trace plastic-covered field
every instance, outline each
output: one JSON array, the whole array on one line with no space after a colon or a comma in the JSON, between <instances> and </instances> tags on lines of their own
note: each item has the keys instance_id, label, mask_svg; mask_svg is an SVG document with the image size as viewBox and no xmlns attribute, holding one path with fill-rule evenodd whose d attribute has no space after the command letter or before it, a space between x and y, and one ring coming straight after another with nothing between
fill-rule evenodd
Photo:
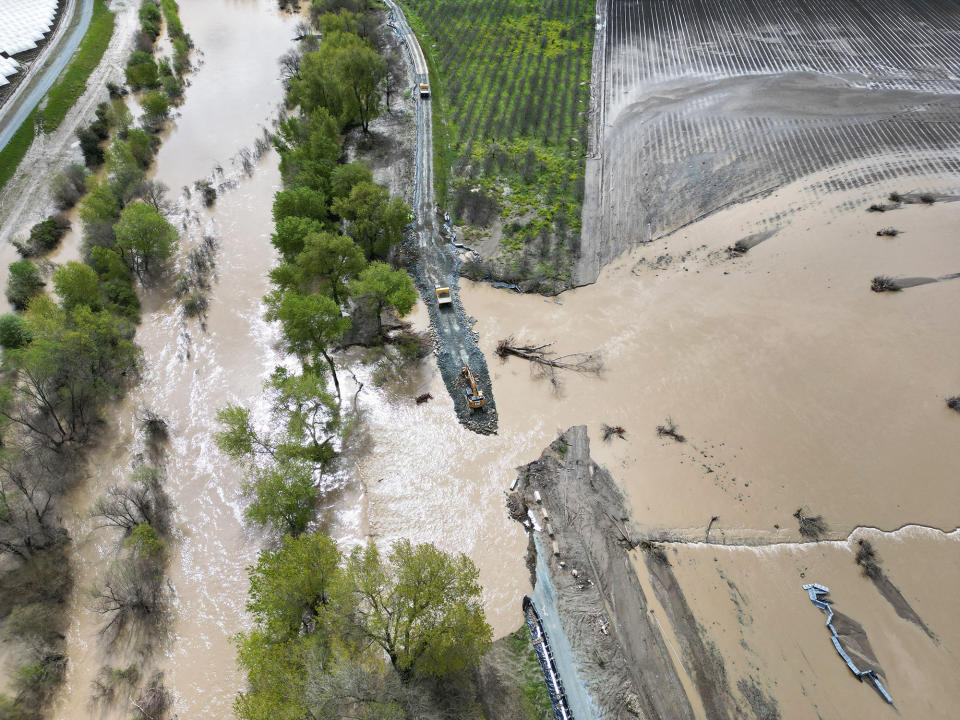
<instances>
[{"instance_id":1,"label":"plastic-covered field","mask_svg":"<svg viewBox=\"0 0 960 720\"><path fill-rule=\"evenodd\" d=\"M18 72L22 66L11 57L36 48L53 26L60 0L4 0L0 5L0 86L8 84L8 78Z\"/></svg>"}]
</instances>

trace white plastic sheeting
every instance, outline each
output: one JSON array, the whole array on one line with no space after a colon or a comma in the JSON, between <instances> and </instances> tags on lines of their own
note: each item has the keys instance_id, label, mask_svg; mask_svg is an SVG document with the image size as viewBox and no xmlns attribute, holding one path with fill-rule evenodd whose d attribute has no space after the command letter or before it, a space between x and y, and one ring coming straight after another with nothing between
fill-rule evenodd
<instances>
[{"instance_id":1,"label":"white plastic sheeting","mask_svg":"<svg viewBox=\"0 0 960 720\"><path fill-rule=\"evenodd\" d=\"M60 0L0 0L0 86L8 84L7 78L19 71L21 66L11 56L36 48L53 26Z\"/></svg>"}]
</instances>

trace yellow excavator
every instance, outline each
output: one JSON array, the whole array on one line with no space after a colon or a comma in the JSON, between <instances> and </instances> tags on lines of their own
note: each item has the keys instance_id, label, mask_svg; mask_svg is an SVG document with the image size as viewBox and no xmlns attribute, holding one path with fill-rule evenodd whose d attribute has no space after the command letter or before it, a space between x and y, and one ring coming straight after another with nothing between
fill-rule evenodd
<instances>
[{"instance_id":1,"label":"yellow excavator","mask_svg":"<svg viewBox=\"0 0 960 720\"><path fill-rule=\"evenodd\" d=\"M471 409L476 410L483 408L485 404L485 400L483 391L477 388L476 381L468 365L462 367L462 374L469 384L469 389L464 391L468 405Z\"/></svg>"}]
</instances>

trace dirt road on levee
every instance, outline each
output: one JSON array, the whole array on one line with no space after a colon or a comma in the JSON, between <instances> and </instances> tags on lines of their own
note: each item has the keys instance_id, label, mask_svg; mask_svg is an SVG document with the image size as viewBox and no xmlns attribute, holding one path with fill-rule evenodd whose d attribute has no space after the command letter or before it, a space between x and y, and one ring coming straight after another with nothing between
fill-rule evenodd
<instances>
[{"instance_id":1,"label":"dirt road on levee","mask_svg":"<svg viewBox=\"0 0 960 720\"><path fill-rule=\"evenodd\" d=\"M408 241L414 245L416 259L413 269L418 288L428 309L435 334L438 363L444 381L453 399L457 415L463 425L477 433L492 434L497 430L497 412L485 358L478 347L472 326L473 320L464 312L459 293L459 263L452 246L441 235L434 194L432 117L430 97L420 97L417 103L416 122L415 172L413 210L415 217L414 228ZM392 0L386 0L392 19L392 25L404 44L412 67L415 84L412 93L419 95L419 83L429 83L428 69L419 43L398 5ZM469 366L485 399L485 406L479 410L470 410L465 395L468 386L461 373L464 366ZM441 310L437 304L435 292L437 287L450 287L454 302Z\"/></svg>"}]
</instances>

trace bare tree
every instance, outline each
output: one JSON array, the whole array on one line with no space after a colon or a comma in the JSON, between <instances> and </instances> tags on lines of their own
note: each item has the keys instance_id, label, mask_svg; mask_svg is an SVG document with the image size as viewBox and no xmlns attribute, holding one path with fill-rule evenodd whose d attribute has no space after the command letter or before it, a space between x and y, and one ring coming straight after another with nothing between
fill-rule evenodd
<instances>
[{"instance_id":1,"label":"bare tree","mask_svg":"<svg viewBox=\"0 0 960 720\"><path fill-rule=\"evenodd\" d=\"M146 686L140 696L132 702L136 712L133 720L160 720L165 714L171 702L171 692L165 688L163 673L156 673Z\"/></svg>"},{"instance_id":2,"label":"bare tree","mask_svg":"<svg viewBox=\"0 0 960 720\"><path fill-rule=\"evenodd\" d=\"M104 525L118 527L129 533L138 525L146 523L152 526L161 535L165 534L169 528L170 502L160 483L160 473L155 467L142 466L133 472L130 485L116 485L109 488L105 496L98 499L91 512L92 516L102 519Z\"/></svg>"},{"instance_id":3,"label":"bare tree","mask_svg":"<svg viewBox=\"0 0 960 720\"><path fill-rule=\"evenodd\" d=\"M300 66L302 55L297 49L290 49L279 58L281 77L285 87L289 84L290 80L299 76Z\"/></svg>"},{"instance_id":4,"label":"bare tree","mask_svg":"<svg viewBox=\"0 0 960 720\"><path fill-rule=\"evenodd\" d=\"M161 214L166 215L170 212L171 206L167 196L170 188L164 183L157 180L148 179L139 184L135 192L135 196L154 207Z\"/></svg>"},{"instance_id":5,"label":"bare tree","mask_svg":"<svg viewBox=\"0 0 960 720\"><path fill-rule=\"evenodd\" d=\"M24 560L38 550L42 550L63 539L67 534L55 517L55 502L65 488L64 471L45 448L37 446L14 456L8 453L0 455L0 554L10 553Z\"/></svg>"},{"instance_id":6,"label":"bare tree","mask_svg":"<svg viewBox=\"0 0 960 720\"><path fill-rule=\"evenodd\" d=\"M167 593L162 568L155 558L131 556L118 560L111 565L101 585L92 590L93 610L104 617L106 622L99 632L112 643L117 640L124 631L135 624L147 631L163 627L166 619Z\"/></svg>"}]
</instances>

